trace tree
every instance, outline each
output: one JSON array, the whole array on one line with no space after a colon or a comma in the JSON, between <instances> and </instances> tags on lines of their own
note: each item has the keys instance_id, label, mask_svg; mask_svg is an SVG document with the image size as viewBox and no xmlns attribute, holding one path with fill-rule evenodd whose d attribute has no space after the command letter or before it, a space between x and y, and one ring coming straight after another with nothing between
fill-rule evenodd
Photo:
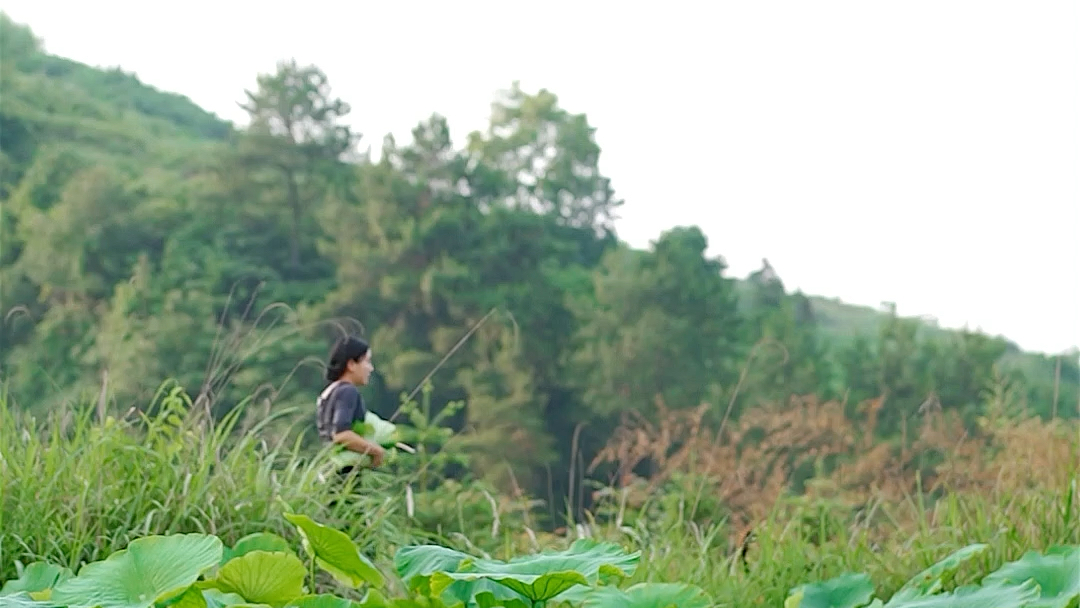
<instances>
[{"instance_id":1,"label":"tree","mask_svg":"<svg viewBox=\"0 0 1080 608\"><path fill-rule=\"evenodd\" d=\"M810 300L800 292L788 294L781 279L769 262L763 259L762 268L750 275L743 287L742 310L746 318L747 342L756 345L746 363L747 373L742 390L758 402L783 401L794 395L816 394L820 396L827 396L834 391L831 366L821 340L817 320Z\"/></svg>"},{"instance_id":2,"label":"tree","mask_svg":"<svg viewBox=\"0 0 1080 608\"><path fill-rule=\"evenodd\" d=\"M27 67L32 65L33 60L41 58L43 48L42 41L26 25L15 23L6 13L0 12L0 63L5 64L3 72Z\"/></svg>"},{"instance_id":3,"label":"tree","mask_svg":"<svg viewBox=\"0 0 1080 608\"><path fill-rule=\"evenodd\" d=\"M241 105L249 114L252 126L240 139L239 153L242 164L256 175L261 167L273 171L284 188L284 203L290 213L289 257L292 268L299 269L301 262L302 235L308 225L308 208L324 191L346 154L353 149L359 138L347 125L338 124L350 111L349 105L342 100L332 97L327 76L315 66L300 66L294 60L279 63L276 74L258 76L258 91L246 91L248 101Z\"/></svg>"},{"instance_id":4,"label":"tree","mask_svg":"<svg viewBox=\"0 0 1080 608\"><path fill-rule=\"evenodd\" d=\"M741 323L733 281L723 276L725 265L721 259L706 257L707 240L699 228L677 228L664 233L648 253L622 248L609 253L594 276L594 296L576 302L581 327L569 365L591 413L609 416L627 408L649 413L657 397L673 408L694 407L734 380L736 362L744 348L740 342Z\"/></svg>"},{"instance_id":5,"label":"tree","mask_svg":"<svg viewBox=\"0 0 1080 608\"><path fill-rule=\"evenodd\" d=\"M595 131L584 114L572 114L559 106L557 96L543 88L534 95L526 94L517 82L493 106L491 119L486 133L470 133L468 148L480 194L492 204L502 204L554 216L567 225L590 228L602 232L611 230L616 210L623 202L615 198L610 182L599 170L600 147L595 140Z\"/></svg>"},{"instance_id":6,"label":"tree","mask_svg":"<svg viewBox=\"0 0 1080 608\"><path fill-rule=\"evenodd\" d=\"M544 396L534 385L527 361L522 359L523 346L517 333L495 326L483 329L477 334L475 363L460 371L458 379L467 392L467 404L464 441L464 448L472 453L471 462L473 471L495 482L505 491L510 492L524 488L531 492L543 485L545 469L556 462L558 457L554 442L545 425Z\"/></svg>"}]
</instances>

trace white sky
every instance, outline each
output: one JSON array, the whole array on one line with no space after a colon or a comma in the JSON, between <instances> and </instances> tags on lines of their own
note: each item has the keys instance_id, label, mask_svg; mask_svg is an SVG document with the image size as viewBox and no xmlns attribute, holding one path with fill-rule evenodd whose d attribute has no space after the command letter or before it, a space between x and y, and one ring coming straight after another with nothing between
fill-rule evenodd
<instances>
[{"instance_id":1,"label":"white sky","mask_svg":"<svg viewBox=\"0 0 1080 608\"><path fill-rule=\"evenodd\" d=\"M403 141L415 123L436 111L448 117L459 145L468 131L484 126L493 95L518 78L527 89L550 88L568 110L587 113L603 150L601 166L625 202L618 228L623 239L642 247L673 224L700 224L736 276L746 276L767 256L788 287L873 306L895 300L902 315L932 314L945 326L968 326L1008 337L1027 349L1058 351L1080 344L1080 3L1075 0L742 1L667 1L658 4L564 0L536 2L314 0L290 3L191 0L187 2L4 0L1 10L36 30L50 52L100 66L120 66L159 88L179 92L224 117L242 121L236 101L282 58L316 64L328 74L335 92L353 106L353 122L375 150L389 131Z\"/></svg>"}]
</instances>

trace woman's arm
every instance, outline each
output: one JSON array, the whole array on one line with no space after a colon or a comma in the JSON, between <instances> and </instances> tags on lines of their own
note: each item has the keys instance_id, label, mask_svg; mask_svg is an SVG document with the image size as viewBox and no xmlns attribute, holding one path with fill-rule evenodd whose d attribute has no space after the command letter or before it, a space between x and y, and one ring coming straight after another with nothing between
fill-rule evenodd
<instances>
[{"instance_id":1,"label":"woman's arm","mask_svg":"<svg viewBox=\"0 0 1080 608\"><path fill-rule=\"evenodd\" d=\"M334 433L332 438L334 442L342 445L348 449L357 453L370 455L372 458L372 463L374 467L381 466L386 451L380 446L364 438L351 429Z\"/></svg>"},{"instance_id":2,"label":"woman's arm","mask_svg":"<svg viewBox=\"0 0 1080 608\"><path fill-rule=\"evenodd\" d=\"M354 452L370 455L373 461L372 465L377 467L382 464L386 451L380 446L364 438L353 430L353 421L363 418L363 408L358 390L352 384L346 384L330 396L331 401L328 405L332 408L331 415L332 441Z\"/></svg>"}]
</instances>

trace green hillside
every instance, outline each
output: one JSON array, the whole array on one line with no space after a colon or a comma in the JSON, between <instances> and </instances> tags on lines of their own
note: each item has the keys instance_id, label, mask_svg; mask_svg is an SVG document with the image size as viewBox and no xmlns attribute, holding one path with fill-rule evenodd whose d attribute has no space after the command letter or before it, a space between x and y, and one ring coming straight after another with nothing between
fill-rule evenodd
<instances>
[{"instance_id":1,"label":"green hillside","mask_svg":"<svg viewBox=\"0 0 1080 608\"><path fill-rule=\"evenodd\" d=\"M1053 377L1065 385L1059 386L1058 405L1070 412L1080 405L1070 400L1071 392L1070 386L1074 383L1076 365L1080 355L1075 349L1065 353L1042 353L1025 351L1011 341L1004 341L1004 352L999 361L1002 371L1018 373L1029 379L1041 379L1045 389L1051 391L1039 393L1037 399L1053 401ZM833 339L840 342L849 341L859 336L874 335L886 327L891 317L887 310L845 303L838 299L819 296L808 296L821 329ZM966 332L942 327L936 323L913 317L910 322L918 325L920 335L931 339L948 340L961 336Z\"/></svg>"},{"instance_id":2,"label":"green hillside","mask_svg":"<svg viewBox=\"0 0 1080 608\"><path fill-rule=\"evenodd\" d=\"M1079 360L1022 353L1002 339L976 333L936 329L915 320L786 291L767 268L741 281L729 276L722 259L706 258L707 238L696 226L669 230L649 250L634 250L617 240L610 218L621 203L597 164L601 153L586 115L567 112L550 91L526 92L514 86L487 128L455 147L442 116L420 117L410 142L385 141L380 161L345 162L361 140L381 140L381 134L355 134L343 125L349 110L316 67L283 63L249 92L250 129L237 129L178 95L157 91L118 71L102 71L44 53L30 30L3 17L0 99L0 265L0 386L21 409L38 412L104 392L113 412L148 404L164 379L173 377L216 416L243 402L250 422L281 413L281 424L304 420L323 381L320 360L341 328L361 329L373 344L377 373L365 396L371 409L389 417L407 393L429 378L431 405L465 404L444 421L466 438L469 472L504 483L508 463L525 488L562 495L574 459L592 460L627 411L657 417L661 407L680 409L710 402L709 422L733 417L797 394L847 400L851 417L861 416L855 404L884 394L887 405L874 422L882 438L900 437L932 401L973 427L989 408L1048 416L1077 416Z\"/></svg>"},{"instance_id":3,"label":"green hillside","mask_svg":"<svg viewBox=\"0 0 1080 608\"><path fill-rule=\"evenodd\" d=\"M64 58L45 53L41 42L28 27L13 23L6 14L1 17L4 36L0 44L0 56L5 65L3 94L7 113L23 114L35 123L43 125L57 122L60 118L78 116L78 123L86 130L124 125L139 132L148 131L159 135L219 140L226 138L232 130L231 125L196 105L183 95L159 91L140 82L136 76L117 69L104 71Z\"/></svg>"}]
</instances>

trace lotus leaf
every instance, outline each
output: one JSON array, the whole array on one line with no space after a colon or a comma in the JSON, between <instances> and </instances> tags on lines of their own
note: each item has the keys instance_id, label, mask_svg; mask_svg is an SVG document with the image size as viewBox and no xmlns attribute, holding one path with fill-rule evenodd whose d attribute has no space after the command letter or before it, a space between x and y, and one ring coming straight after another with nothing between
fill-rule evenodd
<instances>
[{"instance_id":1,"label":"lotus leaf","mask_svg":"<svg viewBox=\"0 0 1080 608\"><path fill-rule=\"evenodd\" d=\"M113 554L104 560L88 564L81 569L77 575L58 584L53 591L51 601L72 608L148 608L156 602L165 601L183 592L197 580L201 574L219 563L223 555L223 545L217 537L203 534L180 534L165 536L148 536L132 541L128 547Z\"/></svg>"},{"instance_id":2,"label":"lotus leaf","mask_svg":"<svg viewBox=\"0 0 1080 608\"><path fill-rule=\"evenodd\" d=\"M869 577L865 574L846 574L822 582L802 585L792 590L785 604L785 608L859 608L868 604L872 599L874 592L874 588Z\"/></svg>"},{"instance_id":3,"label":"lotus leaf","mask_svg":"<svg viewBox=\"0 0 1080 608\"><path fill-rule=\"evenodd\" d=\"M379 590L370 589L362 601L356 604L357 608L463 608L463 604L459 602L449 605L438 598L424 597L387 599ZM516 608L506 604L505 608ZM504 606L503 604L495 604L495 606ZM526 606L522 608L532 608Z\"/></svg>"},{"instance_id":4,"label":"lotus leaf","mask_svg":"<svg viewBox=\"0 0 1080 608\"><path fill-rule=\"evenodd\" d=\"M1034 552L1025 553L1019 560L1008 563L986 577L983 581L983 585L993 585L1020 584L1033 579L1040 589L1040 598L1029 605L1033 608L1067 608L1080 597L1080 547L1053 548L1045 554Z\"/></svg>"},{"instance_id":5,"label":"lotus leaf","mask_svg":"<svg viewBox=\"0 0 1080 608\"><path fill-rule=\"evenodd\" d=\"M533 608L528 601L519 598L498 599L491 592L483 592L476 595L475 601L477 608ZM463 605L459 601L456 605Z\"/></svg>"},{"instance_id":6,"label":"lotus leaf","mask_svg":"<svg viewBox=\"0 0 1080 608\"><path fill-rule=\"evenodd\" d=\"M52 608L56 605L49 601L41 601L33 599L28 592L17 592L7 595L0 596L0 608Z\"/></svg>"},{"instance_id":7,"label":"lotus leaf","mask_svg":"<svg viewBox=\"0 0 1080 608\"><path fill-rule=\"evenodd\" d=\"M18 592L28 592L31 598L39 600L49 599L51 589L61 582L74 576L70 569L43 562L36 562L28 564L17 579L7 581L0 589L0 596L12 595Z\"/></svg>"},{"instance_id":8,"label":"lotus leaf","mask_svg":"<svg viewBox=\"0 0 1080 608\"><path fill-rule=\"evenodd\" d=\"M321 594L317 595L306 595L295 599L289 602L286 608L355 608L358 604L351 600L333 595L327 594Z\"/></svg>"},{"instance_id":9,"label":"lotus leaf","mask_svg":"<svg viewBox=\"0 0 1080 608\"><path fill-rule=\"evenodd\" d=\"M305 550L315 559L317 564L342 584L357 588L365 582L381 587L386 583L381 572L365 557L361 554L352 540L344 533L320 524L303 515L287 513L283 516L296 527L303 539Z\"/></svg>"},{"instance_id":10,"label":"lotus leaf","mask_svg":"<svg viewBox=\"0 0 1080 608\"><path fill-rule=\"evenodd\" d=\"M224 552L223 563L252 551L259 550L271 552L293 552L289 544L284 538L272 533L259 532L240 538L232 548L226 548Z\"/></svg>"},{"instance_id":11,"label":"lotus leaf","mask_svg":"<svg viewBox=\"0 0 1080 608\"><path fill-rule=\"evenodd\" d=\"M208 603L201 589L197 586L193 585L166 605L166 608L208 608Z\"/></svg>"},{"instance_id":12,"label":"lotus leaf","mask_svg":"<svg viewBox=\"0 0 1080 608\"><path fill-rule=\"evenodd\" d=\"M354 430L364 438L370 440L383 447L390 447L395 445L399 439L396 424L385 420L373 412L367 411L365 415L365 419L363 423L359 423L354 426Z\"/></svg>"},{"instance_id":13,"label":"lotus leaf","mask_svg":"<svg viewBox=\"0 0 1080 608\"><path fill-rule=\"evenodd\" d=\"M474 559L469 555L456 550L438 545L417 545L400 548L394 558L395 569L402 580L411 590L418 590L414 583L414 578L418 583L426 583L428 578L437 571L452 572L457 572L463 561Z\"/></svg>"},{"instance_id":14,"label":"lotus leaf","mask_svg":"<svg viewBox=\"0 0 1080 608\"><path fill-rule=\"evenodd\" d=\"M227 593L215 588L204 588L202 593L207 603L208 608L222 608L247 605L248 603L246 599L234 593Z\"/></svg>"},{"instance_id":15,"label":"lotus leaf","mask_svg":"<svg viewBox=\"0 0 1080 608\"><path fill-rule=\"evenodd\" d=\"M227 562L221 569L213 583L221 591L235 593L249 602L274 606L281 606L302 595L305 577L307 573L304 564L292 553L255 550Z\"/></svg>"},{"instance_id":16,"label":"lotus leaf","mask_svg":"<svg viewBox=\"0 0 1080 608\"><path fill-rule=\"evenodd\" d=\"M440 595L457 581L474 582L485 580L500 584L534 603L553 599L576 585L587 585L588 581L580 572L570 571L551 572L540 575L530 574L479 572L469 572L457 573L435 572L431 578L431 591L434 596ZM471 598L454 597L465 602Z\"/></svg>"},{"instance_id":17,"label":"lotus leaf","mask_svg":"<svg viewBox=\"0 0 1080 608\"><path fill-rule=\"evenodd\" d=\"M600 542L589 539L578 539L566 550L516 557L506 562L480 559L473 561L474 571L503 573L542 574L554 571L574 570L582 574L591 584L597 582L602 569L609 575L616 571L620 572L625 576L631 576L636 569L640 560L640 552L628 553L617 544Z\"/></svg>"},{"instance_id":18,"label":"lotus leaf","mask_svg":"<svg viewBox=\"0 0 1080 608\"><path fill-rule=\"evenodd\" d=\"M1040 595L1038 587L1033 580L1021 585L1012 585L966 586L958 588L953 593L942 593L913 597L894 596L890 601L884 604L884 608L1020 608L1027 606Z\"/></svg>"},{"instance_id":19,"label":"lotus leaf","mask_svg":"<svg viewBox=\"0 0 1080 608\"><path fill-rule=\"evenodd\" d=\"M475 606L480 594L488 593L498 600L524 599L537 600L536 595L546 595L551 588L562 586L562 594L578 585L596 584L603 574L629 576L634 572L640 559L640 552L629 554L617 545L580 538L564 551L542 553L514 558L507 562L476 558L435 544L401 549L395 559L397 571L412 589L421 590L428 585L433 592L437 586L446 602L459 601ZM544 599L570 599L556 595ZM540 580L543 575L561 575ZM566 573L576 573L580 578L570 576Z\"/></svg>"},{"instance_id":20,"label":"lotus leaf","mask_svg":"<svg viewBox=\"0 0 1080 608\"><path fill-rule=\"evenodd\" d=\"M601 587L589 591L582 604L582 608L708 608L713 605L711 599L700 588L690 585L674 583L640 583L623 590L613 587Z\"/></svg>"},{"instance_id":21,"label":"lotus leaf","mask_svg":"<svg viewBox=\"0 0 1080 608\"><path fill-rule=\"evenodd\" d=\"M952 553L912 578L893 596L892 601L907 598L912 598L935 593L941 590L946 582L952 579L963 564L988 550L988 544L971 544Z\"/></svg>"}]
</instances>

